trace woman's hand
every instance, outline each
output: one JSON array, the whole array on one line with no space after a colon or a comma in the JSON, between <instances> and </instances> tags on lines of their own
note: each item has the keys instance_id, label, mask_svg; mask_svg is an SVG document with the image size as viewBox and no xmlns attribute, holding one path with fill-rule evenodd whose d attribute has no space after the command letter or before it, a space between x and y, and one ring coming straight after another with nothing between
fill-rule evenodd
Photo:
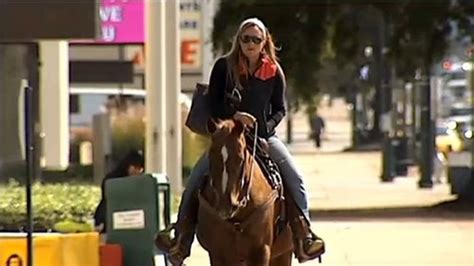
<instances>
[{"instance_id":1,"label":"woman's hand","mask_svg":"<svg viewBox=\"0 0 474 266\"><path fill-rule=\"evenodd\" d=\"M256 122L256 118L250 114L245 112L236 112L233 117L233 119L239 121L246 126L250 126L254 124Z\"/></svg>"}]
</instances>

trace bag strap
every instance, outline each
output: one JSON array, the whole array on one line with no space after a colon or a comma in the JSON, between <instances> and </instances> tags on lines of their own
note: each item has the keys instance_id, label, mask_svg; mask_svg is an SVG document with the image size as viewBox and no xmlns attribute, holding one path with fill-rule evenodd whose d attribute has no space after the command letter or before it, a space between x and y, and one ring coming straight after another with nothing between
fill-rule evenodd
<instances>
[{"instance_id":1,"label":"bag strap","mask_svg":"<svg viewBox=\"0 0 474 266\"><path fill-rule=\"evenodd\" d=\"M239 105L242 99L241 93L233 79L231 69L230 71L229 66L227 63L227 57L226 59L226 74L225 99L228 100L231 105L235 110L237 105ZM232 83L232 86L229 86L229 83ZM230 92L229 88L231 88Z\"/></svg>"},{"instance_id":2,"label":"bag strap","mask_svg":"<svg viewBox=\"0 0 474 266\"><path fill-rule=\"evenodd\" d=\"M232 71L233 70L229 69L228 59L227 57L225 58L226 62L226 84L225 88L226 92L228 91L230 87L232 88L231 91L237 88L237 87L232 76ZM234 84L229 84L229 83L233 83ZM231 85L233 86L228 86Z\"/></svg>"}]
</instances>

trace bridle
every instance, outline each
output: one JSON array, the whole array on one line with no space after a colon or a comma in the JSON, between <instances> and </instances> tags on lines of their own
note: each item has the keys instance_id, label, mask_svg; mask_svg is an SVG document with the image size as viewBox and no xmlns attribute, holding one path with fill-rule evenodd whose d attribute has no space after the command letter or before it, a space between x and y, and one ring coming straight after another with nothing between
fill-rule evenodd
<instances>
[{"instance_id":1,"label":"bridle","mask_svg":"<svg viewBox=\"0 0 474 266\"><path fill-rule=\"evenodd\" d=\"M207 200L203 197L202 192L198 194L200 205L203 209L207 210L208 214L212 215L225 222L224 224L233 230L241 233L251 224L260 219L260 215L265 212L266 209L272 205L279 196L279 190L273 189L264 202L255 207L245 220L236 222L229 218L225 219L217 213L215 207L211 206ZM242 180L246 180L242 183L240 192L241 191L245 192L239 195L239 200L237 205L238 209L247 207L248 203L250 200L250 194L253 176L253 172L255 161L255 157L257 146L257 134L258 130L257 123L255 123L255 130L252 135L253 135L252 152L249 151L247 147L245 147L245 152L244 159L241 164L240 175ZM249 168L250 172L245 171L248 164L248 160L251 160ZM249 174L247 178L245 178L245 174ZM213 193L217 193L215 188Z\"/></svg>"},{"instance_id":2,"label":"bridle","mask_svg":"<svg viewBox=\"0 0 474 266\"><path fill-rule=\"evenodd\" d=\"M245 192L243 197L239 200L238 206L241 208L246 207L250 199L250 194L253 174L253 170L255 162L255 157L257 145L257 141L258 125L256 121L254 124L254 132L251 157L249 159L249 152L246 146L245 149L245 154L244 159L241 165L241 171L240 169L241 175L241 179L239 180L244 180L246 181L242 183L242 191L244 191ZM245 178L246 171L245 170L246 162L250 159L251 161L250 166L249 177Z\"/></svg>"}]
</instances>

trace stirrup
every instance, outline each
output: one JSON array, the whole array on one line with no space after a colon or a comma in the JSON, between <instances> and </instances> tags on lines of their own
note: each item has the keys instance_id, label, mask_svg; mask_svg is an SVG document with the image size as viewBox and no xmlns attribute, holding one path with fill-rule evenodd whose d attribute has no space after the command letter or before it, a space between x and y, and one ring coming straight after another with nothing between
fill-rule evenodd
<instances>
[{"instance_id":1,"label":"stirrup","mask_svg":"<svg viewBox=\"0 0 474 266\"><path fill-rule=\"evenodd\" d=\"M325 245L324 240L312 233L312 237L311 238L299 239L297 240L297 244L295 247L295 254L300 264L301 263L302 263L318 258L320 263L321 263L321 257L325 252ZM307 250L309 246L310 247L318 244L315 242L320 242L320 246L318 249L310 251L311 250Z\"/></svg>"},{"instance_id":2,"label":"stirrup","mask_svg":"<svg viewBox=\"0 0 474 266\"><path fill-rule=\"evenodd\" d=\"M155 243L156 247L164 252L166 256L173 266L182 266L184 261L190 254L192 241L195 235L189 230L182 230L183 228L182 224L174 223L158 233L155 238ZM175 236L173 239L171 236L171 232L173 229L175 232Z\"/></svg>"},{"instance_id":3,"label":"stirrup","mask_svg":"<svg viewBox=\"0 0 474 266\"><path fill-rule=\"evenodd\" d=\"M190 256L191 251L191 247L192 241L194 237L194 234L189 234L189 232L182 232L177 235L175 239L175 243L169 251L168 258L172 265L175 266L181 266L186 258Z\"/></svg>"},{"instance_id":4,"label":"stirrup","mask_svg":"<svg viewBox=\"0 0 474 266\"><path fill-rule=\"evenodd\" d=\"M169 262L174 266L179 266L183 265L184 259L187 257L185 248L183 247L179 236L177 236L174 238L171 237L171 231L176 230L176 223L171 224L163 230L158 233L155 238L155 246L159 249L164 252Z\"/></svg>"},{"instance_id":5,"label":"stirrup","mask_svg":"<svg viewBox=\"0 0 474 266\"><path fill-rule=\"evenodd\" d=\"M176 240L171 237L171 230L175 230L176 224L174 223L172 224L171 224L163 230L157 233L155 237L155 246L162 251L166 253L170 253L171 249L176 245Z\"/></svg>"},{"instance_id":6,"label":"stirrup","mask_svg":"<svg viewBox=\"0 0 474 266\"><path fill-rule=\"evenodd\" d=\"M176 250L175 252L168 254L166 254L166 256L168 260L171 264L171 265L176 266L180 266L184 265L184 261L187 256L183 255L179 250Z\"/></svg>"}]
</instances>

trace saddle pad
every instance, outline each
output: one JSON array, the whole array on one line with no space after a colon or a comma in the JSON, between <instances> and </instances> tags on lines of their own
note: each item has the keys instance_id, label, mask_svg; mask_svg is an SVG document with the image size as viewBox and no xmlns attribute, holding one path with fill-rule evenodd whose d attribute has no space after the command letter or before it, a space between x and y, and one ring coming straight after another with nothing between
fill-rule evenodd
<instances>
[{"instance_id":1,"label":"saddle pad","mask_svg":"<svg viewBox=\"0 0 474 266\"><path fill-rule=\"evenodd\" d=\"M265 149L261 139L257 138L257 142L255 154L255 158L254 158L257 162L259 166L272 188L279 190L282 194L283 182L280 172L276 163L271 159L269 155ZM246 136L247 147L250 153L254 152L253 151L254 136L250 132L246 131L245 138Z\"/></svg>"}]
</instances>

